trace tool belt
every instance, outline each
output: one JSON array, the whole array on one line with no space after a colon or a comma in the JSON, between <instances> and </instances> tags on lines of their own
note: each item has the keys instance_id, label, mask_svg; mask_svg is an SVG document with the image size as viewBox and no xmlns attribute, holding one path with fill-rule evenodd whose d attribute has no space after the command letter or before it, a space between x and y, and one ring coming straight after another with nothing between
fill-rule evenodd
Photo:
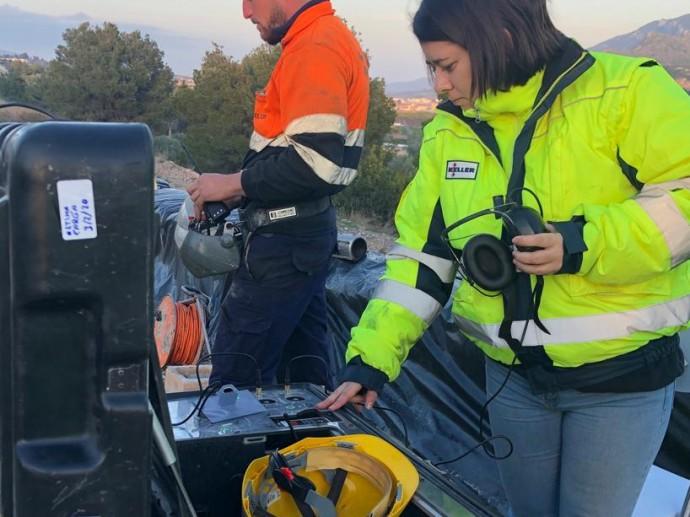
<instances>
[{"instance_id":1,"label":"tool belt","mask_svg":"<svg viewBox=\"0 0 690 517\"><path fill-rule=\"evenodd\" d=\"M282 223L291 220L300 219L317 215L324 212L329 209L332 205L330 197L324 197L317 200L290 204L285 206L273 208L262 208L250 207L239 210L239 216L245 235L254 233L258 229L278 223Z\"/></svg>"}]
</instances>

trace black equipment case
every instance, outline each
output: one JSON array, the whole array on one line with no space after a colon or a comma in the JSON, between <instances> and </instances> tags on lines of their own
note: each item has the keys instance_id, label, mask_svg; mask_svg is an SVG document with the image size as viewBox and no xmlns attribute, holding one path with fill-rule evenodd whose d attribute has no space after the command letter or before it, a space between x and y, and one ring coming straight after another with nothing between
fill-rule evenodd
<instances>
[{"instance_id":1,"label":"black equipment case","mask_svg":"<svg viewBox=\"0 0 690 517\"><path fill-rule=\"evenodd\" d=\"M151 133L145 125L49 122L32 124L0 124L0 413L0 513L6 517L87 516L147 516L150 507L151 425L148 398L148 357L152 334L153 153Z\"/></svg>"}]
</instances>

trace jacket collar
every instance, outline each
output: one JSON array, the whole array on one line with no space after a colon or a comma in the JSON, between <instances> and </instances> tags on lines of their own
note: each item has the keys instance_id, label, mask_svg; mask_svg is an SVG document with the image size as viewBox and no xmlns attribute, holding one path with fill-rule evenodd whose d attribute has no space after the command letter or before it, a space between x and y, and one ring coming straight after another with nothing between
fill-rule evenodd
<instances>
[{"instance_id":1,"label":"jacket collar","mask_svg":"<svg viewBox=\"0 0 690 517\"><path fill-rule=\"evenodd\" d=\"M506 114L512 114L526 117L532 109L541 87L544 74L543 69L534 75L523 85L512 87L509 91L493 92L488 92L482 97L476 101L474 107L463 111L464 116L489 121L498 116Z\"/></svg>"},{"instance_id":2,"label":"jacket collar","mask_svg":"<svg viewBox=\"0 0 690 517\"><path fill-rule=\"evenodd\" d=\"M323 16L331 15L335 12L331 5L330 0L311 0L305 4L284 24L274 29L273 28L271 40L276 42L280 41L284 48L294 37L298 33L312 24L317 19Z\"/></svg>"},{"instance_id":3,"label":"jacket collar","mask_svg":"<svg viewBox=\"0 0 690 517\"><path fill-rule=\"evenodd\" d=\"M528 149L538 121L550 108L559 94L589 69L595 61L592 55L583 50L574 40L566 40L560 53L549 62L544 70L539 91L534 100L531 112L517 138L514 152L513 169L510 177L511 189L521 188L524 180L524 157ZM492 128L487 122L476 118L466 116L458 106L447 101L438 106L438 110L448 113L465 122L469 127L492 152L498 161L502 163L499 147Z\"/></svg>"},{"instance_id":4,"label":"jacket collar","mask_svg":"<svg viewBox=\"0 0 690 517\"><path fill-rule=\"evenodd\" d=\"M485 108L490 113L498 113L502 108L506 112L515 112L526 108L534 111L539 106L545 103L550 106L557 94L567 87L593 63L593 58L578 44L573 40L567 39L564 44L561 51L549 62L544 70L536 74L523 86L514 87L507 92L488 93L476 102L481 119ZM477 111L473 109L464 111L447 101L439 105L439 109L454 115L467 122L476 120ZM512 103L514 94L518 103L513 107L507 107Z\"/></svg>"}]
</instances>

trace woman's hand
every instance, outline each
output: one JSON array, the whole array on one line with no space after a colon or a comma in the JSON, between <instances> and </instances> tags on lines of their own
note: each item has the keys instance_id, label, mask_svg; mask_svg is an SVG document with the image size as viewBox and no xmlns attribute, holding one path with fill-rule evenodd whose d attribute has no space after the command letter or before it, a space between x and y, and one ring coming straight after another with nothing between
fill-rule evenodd
<instances>
[{"instance_id":1,"label":"woman's hand","mask_svg":"<svg viewBox=\"0 0 690 517\"><path fill-rule=\"evenodd\" d=\"M359 383L347 381L341 384L328 398L316 405L316 409L334 411L339 409L347 403L362 404L368 409L372 408L378 396L376 391L368 390L363 396L361 393L363 386Z\"/></svg>"},{"instance_id":2,"label":"woman's hand","mask_svg":"<svg viewBox=\"0 0 690 517\"><path fill-rule=\"evenodd\" d=\"M517 250L513 251L513 261L519 271L529 274L539 275L543 276L556 273L562 269L564 256L563 238L561 234L557 232L552 225L546 225L550 233L545 233L533 235L523 235L514 237L512 242L515 246L524 247L533 247L542 248L537 250L528 252Z\"/></svg>"}]
</instances>

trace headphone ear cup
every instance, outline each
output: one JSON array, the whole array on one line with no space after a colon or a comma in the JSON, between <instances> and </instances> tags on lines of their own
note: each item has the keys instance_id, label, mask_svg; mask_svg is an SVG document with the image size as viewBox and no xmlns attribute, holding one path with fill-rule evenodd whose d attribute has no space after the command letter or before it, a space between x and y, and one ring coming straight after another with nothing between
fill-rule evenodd
<instances>
[{"instance_id":1,"label":"headphone ear cup","mask_svg":"<svg viewBox=\"0 0 690 517\"><path fill-rule=\"evenodd\" d=\"M532 208L523 206L519 206L508 211L507 216L504 221L508 230L508 236L511 238L520 235L534 235L548 232L544 222L539 212ZM535 247L519 247L518 250L529 252L538 250L543 248Z\"/></svg>"},{"instance_id":2,"label":"headphone ear cup","mask_svg":"<svg viewBox=\"0 0 690 517\"><path fill-rule=\"evenodd\" d=\"M489 291L501 291L512 281L516 274L511 251L501 240L492 235L480 234L471 238L462 250L462 260L467 277L480 287Z\"/></svg>"}]
</instances>

